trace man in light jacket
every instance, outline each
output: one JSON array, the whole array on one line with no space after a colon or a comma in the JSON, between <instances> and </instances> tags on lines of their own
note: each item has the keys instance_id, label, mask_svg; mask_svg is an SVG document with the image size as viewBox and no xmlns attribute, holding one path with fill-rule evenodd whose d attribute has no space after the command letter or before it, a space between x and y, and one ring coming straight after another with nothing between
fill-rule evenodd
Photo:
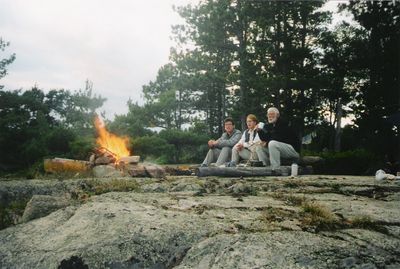
<instances>
[{"instance_id":1,"label":"man in light jacket","mask_svg":"<svg viewBox=\"0 0 400 269\"><path fill-rule=\"evenodd\" d=\"M225 163L230 161L232 151L232 147L240 140L242 134L240 130L235 129L235 126L232 118L228 118L224 120L224 129L225 131L219 139L215 140L209 140L208 142L209 150L201 166L202 167L206 167L210 165L210 163L216 162L216 165L219 166L226 164Z\"/></svg>"}]
</instances>

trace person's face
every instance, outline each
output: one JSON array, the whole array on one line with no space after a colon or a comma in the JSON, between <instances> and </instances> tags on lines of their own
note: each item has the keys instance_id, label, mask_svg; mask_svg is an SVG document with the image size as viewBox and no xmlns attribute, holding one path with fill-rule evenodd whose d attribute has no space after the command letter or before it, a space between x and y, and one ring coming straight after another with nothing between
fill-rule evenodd
<instances>
[{"instance_id":1,"label":"person's face","mask_svg":"<svg viewBox=\"0 0 400 269\"><path fill-rule=\"evenodd\" d=\"M269 123L275 123L277 121L278 115L275 111L269 111L271 112L267 112L267 118Z\"/></svg>"},{"instance_id":2,"label":"person's face","mask_svg":"<svg viewBox=\"0 0 400 269\"><path fill-rule=\"evenodd\" d=\"M234 126L232 122L228 121L224 123L224 128L227 133L232 133L234 128Z\"/></svg>"},{"instance_id":3,"label":"person's face","mask_svg":"<svg viewBox=\"0 0 400 269\"><path fill-rule=\"evenodd\" d=\"M249 118L248 117L246 121L248 129L254 129L257 124L256 121L253 120Z\"/></svg>"}]
</instances>

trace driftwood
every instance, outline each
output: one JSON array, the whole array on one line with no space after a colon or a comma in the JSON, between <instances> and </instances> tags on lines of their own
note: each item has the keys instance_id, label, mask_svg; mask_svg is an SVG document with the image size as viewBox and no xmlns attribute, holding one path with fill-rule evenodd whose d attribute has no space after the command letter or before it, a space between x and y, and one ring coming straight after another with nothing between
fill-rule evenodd
<instances>
[{"instance_id":1,"label":"driftwood","mask_svg":"<svg viewBox=\"0 0 400 269\"><path fill-rule=\"evenodd\" d=\"M199 177L213 176L230 177L237 177L260 176L289 176L291 172L291 166L281 166L279 170L274 170L270 167L200 167L197 169L195 174ZM311 165L306 167L299 167L298 174L301 175L308 174L312 174L312 169Z\"/></svg>"},{"instance_id":2,"label":"driftwood","mask_svg":"<svg viewBox=\"0 0 400 269\"><path fill-rule=\"evenodd\" d=\"M44 168L45 172L49 173L66 172L84 172L88 171L90 167L90 163L86 161L61 158L54 158L52 159L45 159L44 162Z\"/></svg>"}]
</instances>

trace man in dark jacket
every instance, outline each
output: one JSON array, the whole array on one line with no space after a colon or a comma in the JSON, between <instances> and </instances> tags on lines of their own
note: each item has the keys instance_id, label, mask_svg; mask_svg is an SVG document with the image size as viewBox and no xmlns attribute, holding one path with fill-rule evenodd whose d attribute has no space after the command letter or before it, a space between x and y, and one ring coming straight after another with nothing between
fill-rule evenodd
<instances>
[{"instance_id":1,"label":"man in dark jacket","mask_svg":"<svg viewBox=\"0 0 400 269\"><path fill-rule=\"evenodd\" d=\"M259 160L262 161L265 166L271 165L272 169L276 169L280 167L281 163L281 158L289 159L293 159L293 161L297 161L299 159L300 145L301 147L300 140L292 129L288 125L287 123L280 118L279 109L272 107L267 110L267 117L268 123L263 126L265 127L257 129L260 139L264 142L256 150Z\"/></svg>"}]
</instances>

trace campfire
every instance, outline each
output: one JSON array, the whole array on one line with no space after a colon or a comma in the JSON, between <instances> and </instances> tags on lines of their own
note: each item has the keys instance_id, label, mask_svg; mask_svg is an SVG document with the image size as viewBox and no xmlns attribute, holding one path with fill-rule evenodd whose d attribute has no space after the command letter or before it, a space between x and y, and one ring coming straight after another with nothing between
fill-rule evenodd
<instances>
[{"instance_id":1,"label":"campfire","mask_svg":"<svg viewBox=\"0 0 400 269\"><path fill-rule=\"evenodd\" d=\"M105 124L99 117L96 117L94 121L98 136L96 140L98 147L95 148L88 161L74 160L61 158L47 159L44 160L44 165L45 171L50 173L67 172L85 172L89 171L96 177L122 177L126 176L139 177L154 177L161 178L165 177L165 170L160 166L153 164L139 164L140 156L132 156L130 150L128 149L129 139L128 137L121 137L107 131Z\"/></svg>"},{"instance_id":2,"label":"campfire","mask_svg":"<svg viewBox=\"0 0 400 269\"><path fill-rule=\"evenodd\" d=\"M127 175L135 177L165 177L165 171L159 166L152 164L139 165L140 156L132 156L130 151L127 146L129 143L129 137L121 137L107 131L105 124L99 117L96 117L94 123L95 123L95 127L98 133L98 137L96 140L98 146L94 151L90 158L90 163L93 167L92 171L94 175L100 177L107 176L127 176Z\"/></svg>"},{"instance_id":3,"label":"campfire","mask_svg":"<svg viewBox=\"0 0 400 269\"><path fill-rule=\"evenodd\" d=\"M121 164L138 163L140 158L139 156L131 156L130 151L127 146L129 143L129 137L120 137L112 133L108 132L103 121L97 115L94 121L96 129L98 133L98 138L95 140L99 147L94 150L94 154L91 155L90 159L91 165L107 165L112 164L117 166Z\"/></svg>"}]
</instances>

